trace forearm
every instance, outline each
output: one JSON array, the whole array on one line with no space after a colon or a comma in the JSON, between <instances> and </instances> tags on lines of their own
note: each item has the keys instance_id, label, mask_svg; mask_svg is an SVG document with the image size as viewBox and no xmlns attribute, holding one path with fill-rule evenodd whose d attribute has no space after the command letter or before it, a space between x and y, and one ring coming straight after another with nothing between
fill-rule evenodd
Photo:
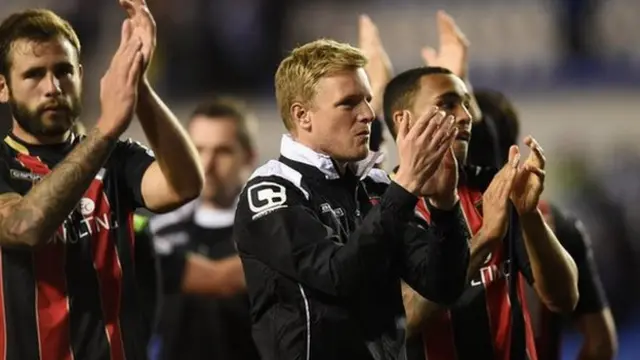
<instances>
[{"instance_id":1,"label":"forearm","mask_svg":"<svg viewBox=\"0 0 640 360\"><path fill-rule=\"evenodd\" d=\"M562 246L552 231L546 224L540 212L536 211L530 214L520 215L522 229L526 248L531 265L533 276L535 281L534 286L538 294L549 309L556 312L572 312L578 302L577 275L577 269L574 261Z\"/></svg>"},{"instance_id":2,"label":"forearm","mask_svg":"<svg viewBox=\"0 0 640 360\"><path fill-rule=\"evenodd\" d=\"M408 337L414 336L439 313L447 308L426 299L412 289L407 285L403 283L403 298L407 320L407 324L406 328ZM493 249L489 242L485 240L481 229L471 241L469 265L467 270L466 281L465 285L470 282L484 264L488 256Z\"/></svg>"},{"instance_id":3,"label":"forearm","mask_svg":"<svg viewBox=\"0 0 640 360\"><path fill-rule=\"evenodd\" d=\"M608 307L599 312L585 314L577 318L577 326L584 339L578 357L579 360L607 360L614 359L617 353L618 345L617 335L613 318L610 310Z\"/></svg>"},{"instance_id":4,"label":"forearm","mask_svg":"<svg viewBox=\"0 0 640 360\"><path fill-rule=\"evenodd\" d=\"M234 256L220 260L212 260L196 254L188 254L185 266L185 271L182 283L182 292L190 294L195 294L219 296L223 297L235 295L244 291L246 287L242 265L239 256Z\"/></svg>"},{"instance_id":5,"label":"forearm","mask_svg":"<svg viewBox=\"0 0 640 360\"><path fill-rule=\"evenodd\" d=\"M0 245L18 245L35 246L44 244L53 236L58 228L72 211L109 155L115 143L96 126L90 133L71 153L25 195L0 217Z\"/></svg>"},{"instance_id":6,"label":"forearm","mask_svg":"<svg viewBox=\"0 0 640 360\"><path fill-rule=\"evenodd\" d=\"M149 84L145 81L140 87L136 113L151 148L155 154L158 165L168 184L174 192L188 198L192 198L199 195L203 180L203 172L199 162L197 152L184 129L175 116L154 91ZM194 190L199 193L193 194Z\"/></svg>"}]
</instances>

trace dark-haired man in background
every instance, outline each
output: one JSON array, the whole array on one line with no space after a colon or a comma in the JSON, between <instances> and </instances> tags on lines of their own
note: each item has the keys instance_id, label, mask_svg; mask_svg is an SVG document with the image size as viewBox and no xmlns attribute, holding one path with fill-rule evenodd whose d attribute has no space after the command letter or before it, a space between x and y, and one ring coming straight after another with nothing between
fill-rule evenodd
<instances>
[{"instance_id":1,"label":"dark-haired man in background","mask_svg":"<svg viewBox=\"0 0 640 360\"><path fill-rule=\"evenodd\" d=\"M258 354L252 341L248 299L245 292L244 273L231 236L234 222L237 198L253 165L256 153L252 131L254 120L241 103L231 99L220 98L200 103L191 115L187 127L189 134L197 149L205 174L205 183L200 198L173 212L154 217L147 221L137 217L142 222L136 236L151 238L159 259L163 298L157 332L151 348L155 359L176 359L259 360Z\"/></svg>"}]
</instances>

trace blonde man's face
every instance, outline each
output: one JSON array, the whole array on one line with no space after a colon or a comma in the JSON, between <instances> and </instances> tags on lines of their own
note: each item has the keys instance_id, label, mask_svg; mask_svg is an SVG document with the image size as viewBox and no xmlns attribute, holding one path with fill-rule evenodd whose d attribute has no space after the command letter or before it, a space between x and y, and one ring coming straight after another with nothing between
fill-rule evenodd
<instances>
[{"instance_id":1,"label":"blonde man's face","mask_svg":"<svg viewBox=\"0 0 640 360\"><path fill-rule=\"evenodd\" d=\"M371 98L371 88L364 69L359 68L352 70L345 70L320 79L317 85L315 95L311 102L309 109L310 128L309 137L315 148L328 155L337 161L347 162L362 160L369 154L369 140L371 123L376 116L370 104Z\"/></svg>"}]
</instances>

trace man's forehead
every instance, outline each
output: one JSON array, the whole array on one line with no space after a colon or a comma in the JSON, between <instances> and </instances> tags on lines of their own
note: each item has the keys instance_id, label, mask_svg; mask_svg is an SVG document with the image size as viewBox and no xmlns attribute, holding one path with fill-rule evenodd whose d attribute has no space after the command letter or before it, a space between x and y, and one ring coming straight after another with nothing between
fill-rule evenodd
<instances>
[{"instance_id":1,"label":"man's forehead","mask_svg":"<svg viewBox=\"0 0 640 360\"><path fill-rule=\"evenodd\" d=\"M10 54L12 62L14 66L21 64L28 68L30 62L35 62L40 61L47 56L53 56L61 59L65 59L72 63L77 60L77 52L73 45L67 40L61 37L60 37L40 41L29 39L18 39L12 43Z\"/></svg>"},{"instance_id":2,"label":"man's forehead","mask_svg":"<svg viewBox=\"0 0 640 360\"><path fill-rule=\"evenodd\" d=\"M329 95L337 98L345 96L371 92L369 81L365 72L361 67L357 69L339 71L323 77L319 80L316 88L318 94Z\"/></svg>"},{"instance_id":3,"label":"man's forehead","mask_svg":"<svg viewBox=\"0 0 640 360\"><path fill-rule=\"evenodd\" d=\"M237 125L234 119L229 117L218 117L196 116L191 121L188 127L188 131L192 139L207 142L218 141L222 139L234 140L237 129Z\"/></svg>"},{"instance_id":4,"label":"man's forehead","mask_svg":"<svg viewBox=\"0 0 640 360\"><path fill-rule=\"evenodd\" d=\"M421 85L421 92L429 95L434 98L447 93L456 93L461 96L464 96L467 92L466 86L460 78L454 75L448 74L430 74L422 77L420 81Z\"/></svg>"}]
</instances>

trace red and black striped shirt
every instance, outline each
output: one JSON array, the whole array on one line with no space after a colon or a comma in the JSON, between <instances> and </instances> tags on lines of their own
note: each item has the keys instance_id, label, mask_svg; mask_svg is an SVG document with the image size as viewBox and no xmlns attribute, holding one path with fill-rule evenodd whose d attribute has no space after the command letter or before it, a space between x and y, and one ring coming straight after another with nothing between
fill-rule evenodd
<instances>
[{"instance_id":1,"label":"red and black striped shirt","mask_svg":"<svg viewBox=\"0 0 640 360\"><path fill-rule=\"evenodd\" d=\"M535 344L524 293L524 281L533 282L528 258L517 220L517 215L512 211L509 235L503 242L503 246L496 249L488 256L483 266L470 282L462 296L455 305L440 314L424 328L421 335L407 341L407 354L409 360L460 360L472 359L517 360L523 359L537 360ZM495 174L495 170L467 167L462 172L458 190L461 204L470 232L475 235L482 225L482 194L489 184ZM423 198L418 204L417 211L426 221L430 222L430 215ZM515 278L510 277L512 273L518 273Z\"/></svg>"},{"instance_id":2,"label":"red and black striped shirt","mask_svg":"<svg viewBox=\"0 0 640 360\"><path fill-rule=\"evenodd\" d=\"M138 285L140 281L134 270L136 260L152 254L136 254L132 224L133 210L143 205L140 187L143 173L154 160L150 152L135 142L118 142L109 158L90 185L77 206L46 245L36 250L0 247L0 360L44 360L101 359L110 360L145 359L153 312L142 301ZM73 135L66 143L55 145L29 145L10 135L2 143L0 151L0 193L14 192L24 195L80 142L80 137ZM144 261L151 266L153 261Z\"/></svg>"}]
</instances>

